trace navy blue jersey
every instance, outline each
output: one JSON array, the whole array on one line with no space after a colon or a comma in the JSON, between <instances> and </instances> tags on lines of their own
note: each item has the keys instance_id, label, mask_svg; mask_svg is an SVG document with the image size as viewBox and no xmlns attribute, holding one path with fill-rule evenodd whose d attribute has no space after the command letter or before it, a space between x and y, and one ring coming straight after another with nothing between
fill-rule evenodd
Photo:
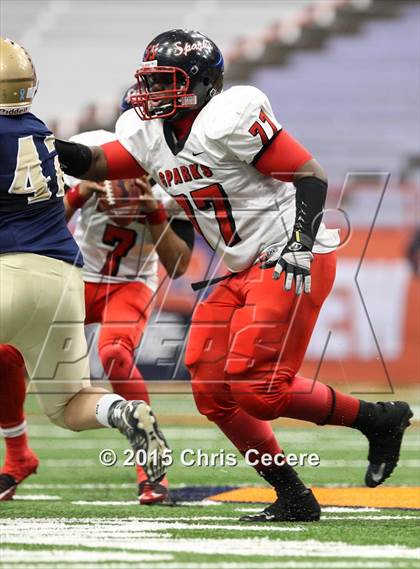
<instances>
[{"instance_id":1,"label":"navy blue jersey","mask_svg":"<svg viewBox=\"0 0 420 569\"><path fill-rule=\"evenodd\" d=\"M63 200L64 192L64 184L62 175L54 145L54 137L45 124L30 112L19 116L0 116L0 254L13 252L24 253L33 253L51 257L82 266L82 257L77 245L66 225Z\"/></svg>"}]
</instances>

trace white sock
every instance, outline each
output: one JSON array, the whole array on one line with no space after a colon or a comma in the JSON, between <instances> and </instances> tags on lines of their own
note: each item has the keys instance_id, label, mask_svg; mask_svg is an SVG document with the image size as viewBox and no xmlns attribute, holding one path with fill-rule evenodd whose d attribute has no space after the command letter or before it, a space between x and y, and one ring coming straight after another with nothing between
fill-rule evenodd
<instances>
[{"instance_id":1,"label":"white sock","mask_svg":"<svg viewBox=\"0 0 420 569\"><path fill-rule=\"evenodd\" d=\"M98 422L106 427L112 427L108 420L108 413L111 406L116 402L120 401L124 401L124 398L114 393L110 393L102 396L97 402L95 411Z\"/></svg>"},{"instance_id":2,"label":"white sock","mask_svg":"<svg viewBox=\"0 0 420 569\"><path fill-rule=\"evenodd\" d=\"M1 435L6 438L12 438L17 437L21 435L26 432L27 428L27 423L25 419L21 424L15 426L10 428L1 428L0 426L0 435Z\"/></svg>"}]
</instances>

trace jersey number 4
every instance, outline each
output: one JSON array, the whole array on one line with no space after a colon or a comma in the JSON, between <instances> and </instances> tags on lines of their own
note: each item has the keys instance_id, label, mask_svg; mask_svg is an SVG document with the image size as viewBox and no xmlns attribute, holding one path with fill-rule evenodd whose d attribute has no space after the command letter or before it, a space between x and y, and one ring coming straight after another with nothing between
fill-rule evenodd
<instances>
[{"instance_id":1,"label":"jersey number 4","mask_svg":"<svg viewBox=\"0 0 420 569\"><path fill-rule=\"evenodd\" d=\"M129 252L135 245L137 234L135 230L107 224L102 239L104 244L114 247L114 249L108 253L105 263L101 270L101 274L108 276L116 276L118 272L122 258L127 256Z\"/></svg>"},{"instance_id":2,"label":"jersey number 4","mask_svg":"<svg viewBox=\"0 0 420 569\"><path fill-rule=\"evenodd\" d=\"M49 188L49 183L52 181L50 176L46 177L42 171L41 160L34 141L33 136L28 136L19 138L16 166L14 177L8 192L17 195L25 195L29 194L27 200L28 204L49 200L52 194ZM64 197L64 185L63 174L59 162L58 156L54 156L54 165L58 188L57 197ZM50 135L44 139L44 143L50 155L54 150L54 136Z\"/></svg>"},{"instance_id":3,"label":"jersey number 4","mask_svg":"<svg viewBox=\"0 0 420 569\"><path fill-rule=\"evenodd\" d=\"M221 234L226 245L231 247L239 243L242 240L237 232L235 221L233 217L231 205L227 196L221 184L215 183L200 189L191 191L190 195L198 210L205 211L213 208L219 228ZM199 233L203 234L195 217L193 208L187 196L182 194L175 197L180 204Z\"/></svg>"}]
</instances>

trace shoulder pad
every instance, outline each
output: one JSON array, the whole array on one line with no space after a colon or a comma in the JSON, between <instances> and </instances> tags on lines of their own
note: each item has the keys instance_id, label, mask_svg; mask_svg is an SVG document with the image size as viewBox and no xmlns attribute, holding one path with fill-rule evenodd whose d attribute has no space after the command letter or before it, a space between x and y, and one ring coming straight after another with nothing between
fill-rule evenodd
<instances>
[{"instance_id":1,"label":"shoulder pad","mask_svg":"<svg viewBox=\"0 0 420 569\"><path fill-rule=\"evenodd\" d=\"M232 133L241 118L247 111L261 106L267 99L266 95L256 87L250 86L234 86L218 95L213 98L204 109L205 113L203 117L205 121L204 127L207 137L214 140L220 139Z\"/></svg>"},{"instance_id":2,"label":"shoulder pad","mask_svg":"<svg viewBox=\"0 0 420 569\"><path fill-rule=\"evenodd\" d=\"M112 132L101 129L98 130L88 131L76 134L69 139L71 142L75 142L87 145L88 146L92 146L104 144L111 141L116 140L116 134Z\"/></svg>"}]
</instances>

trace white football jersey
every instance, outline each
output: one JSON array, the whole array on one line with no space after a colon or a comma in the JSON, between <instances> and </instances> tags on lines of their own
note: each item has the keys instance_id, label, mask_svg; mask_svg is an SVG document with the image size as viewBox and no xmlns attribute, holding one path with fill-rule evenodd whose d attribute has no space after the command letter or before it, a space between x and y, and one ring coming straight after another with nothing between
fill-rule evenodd
<instances>
[{"instance_id":1,"label":"white football jersey","mask_svg":"<svg viewBox=\"0 0 420 569\"><path fill-rule=\"evenodd\" d=\"M155 250L152 238L147 226L139 222L134 222L124 227L118 225L106 214L97 210L97 198L94 194L75 215L75 229L74 236L82 252L84 260L83 275L86 282L120 283L125 282L142 281L155 292L158 285L158 256ZM91 146L100 145L117 139L115 134L104 130L84 132L74 136L70 140ZM181 210L180 206L156 185L153 189L156 197L162 201L173 217L180 217L185 219L185 215ZM71 186L81 181L66 175L66 183Z\"/></svg>"},{"instance_id":2,"label":"white football jersey","mask_svg":"<svg viewBox=\"0 0 420 569\"><path fill-rule=\"evenodd\" d=\"M267 97L257 88L249 86L236 86L216 95L199 113L184 144L178 142L174 139L171 128L161 119L142 121L132 109L120 116L116 125L116 134L120 142L146 171L180 204L208 243L222 258L229 270L236 272L246 269L254 263L265 249L274 244L286 245L295 221L295 189L292 183L284 183L262 174L252 165L265 146L282 127L275 118ZM313 251L319 253L332 251L339 243L338 230L329 230L321 223Z\"/></svg>"}]
</instances>

